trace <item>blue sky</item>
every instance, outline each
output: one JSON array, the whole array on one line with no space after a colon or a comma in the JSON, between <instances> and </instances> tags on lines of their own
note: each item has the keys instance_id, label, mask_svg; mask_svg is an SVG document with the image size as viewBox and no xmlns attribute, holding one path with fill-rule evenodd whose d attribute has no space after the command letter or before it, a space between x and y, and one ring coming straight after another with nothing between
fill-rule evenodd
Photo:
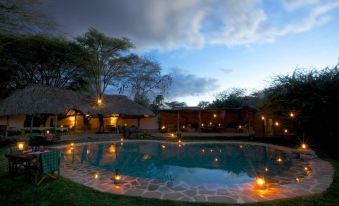
<instances>
[{"instance_id":1,"label":"blue sky","mask_svg":"<svg viewBox=\"0 0 339 206\"><path fill-rule=\"evenodd\" d=\"M95 27L109 36L130 38L136 44L136 51L140 54L157 60L163 68L163 74L170 73L174 80L167 96L169 100L185 101L190 105L195 105L201 100L213 100L215 94L223 90L234 87L248 88L249 91L263 89L273 75L290 73L296 68L315 68L320 69L338 63L339 51L339 0L191 0L118 0L114 1L106 0L95 1L87 0L61 0L49 2L46 7L49 13L54 16L62 31L71 37L83 34L90 27Z\"/></svg>"}]
</instances>

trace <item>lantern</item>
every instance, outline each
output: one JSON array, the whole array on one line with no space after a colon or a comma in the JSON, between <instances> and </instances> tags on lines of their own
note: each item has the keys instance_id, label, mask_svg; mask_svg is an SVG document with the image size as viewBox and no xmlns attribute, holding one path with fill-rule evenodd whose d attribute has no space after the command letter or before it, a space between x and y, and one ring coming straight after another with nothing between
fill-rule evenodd
<instances>
[{"instance_id":1,"label":"lantern","mask_svg":"<svg viewBox=\"0 0 339 206\"><path fill-rule=\"evenodd\" d=\"M17 144L17 148L19 151L23 151L25 147L25 143L23 142L18 142Z\"/></svg>"},{"instance_id":2,"label":"lantern","mask_svg":"<svg viewBox=\"0 0 339 206\"><path fill-rule=\"evenodd\" d=\"M122 175L120 173L119 169L116 169L114 174L113 179L114 184L120 184L122 180Z\"/></svg>"}]
</instances>

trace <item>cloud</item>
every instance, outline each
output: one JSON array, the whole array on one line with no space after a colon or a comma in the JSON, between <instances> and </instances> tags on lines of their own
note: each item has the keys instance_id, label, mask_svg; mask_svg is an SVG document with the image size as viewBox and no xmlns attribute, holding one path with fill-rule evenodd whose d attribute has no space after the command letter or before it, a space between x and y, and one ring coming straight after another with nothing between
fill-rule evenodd
<instances>
[{"instance_id":1,"label":"cloud","mask_svg":"<svg viewBox=\"0 0 339 206\"><path fill-rule=\"evenodd\" d=\"M217 79L213 78L210 78L200 77L193 74L190 74L184 71L177 68L174 68L170 74L172 77L172 83L170 88L169 89L168 94L169 98L176 98L180 97L193 96L204 95L204 94L216 91L219 87L217 80Z\"/></svg>"},{"instance_id":2,"label":"cloud","mask_svg":"<svg viewBox=\"0 0 339 206\"><path fill-rule=\"evenodd\" d=\"M233 72L233 69L230 69L222 68L219 70L226 74L228 74Z\"/></svg>"},{"instance_id":3,"label":"cloud","mask_svg":"<svg viewBox=\"0 0 339 206\"><path fill-rule=\"evenodd\" d=\"M214 44L230 46L237 45L247 45L259 42L270 42L283 35L308 31L329 21L331 11L339 7L339 0L285 0L264 2L260 0L205 0L201 1L193 0L104 0L97 1L89 0L59 0L57 1L49 1L45 6L45 10L55 18L61 29L70 35L75 36L86 32L89 27L95 27L108 35L120 37L124 36L131 38L139 50L150 50L154 49L165 51L181 48L200 48L207 44ZM268 7L264 4L275 4ZM267 8L278 8L273 11ZM302 8L302 12L297 12Z\"/></svg>"}]
</instances>

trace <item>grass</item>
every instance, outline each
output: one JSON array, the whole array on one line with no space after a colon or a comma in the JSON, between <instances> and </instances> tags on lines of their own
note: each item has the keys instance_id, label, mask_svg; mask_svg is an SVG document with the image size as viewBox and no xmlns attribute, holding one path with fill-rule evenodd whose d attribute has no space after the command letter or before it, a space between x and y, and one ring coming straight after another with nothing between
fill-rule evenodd
<instances>
[{"instance_id":1,"label":"grass","mask_svg":"<svg viewBox=\"0 0 339 206\"><path fill-rule=\"evenodd\" d=\"M57 180L46 180L38 187L24 181L20 178L16 179L9 178L7 175L7 161L4 155L6 148L1 148L0 153L0 205L43 205L45 206L52 205L121 205L125 206L132 205L172 206L217 205L232 205L230 204L208 204L190 203L149 199L115 195L99 192L92 189L73 182L64 178L60 178ZM250 204L244 204L247 205L259 206L264 205L287 206L300 206L339 205L339 159L336 153L331 154L327 153L323 153L319 149L318 154L324 159L330 161L335 169L335 173L334 180L331 186L325 193L308 197L288 199ZM192 141L193 137L186 140Z\"/></svg>"}]
</instances>

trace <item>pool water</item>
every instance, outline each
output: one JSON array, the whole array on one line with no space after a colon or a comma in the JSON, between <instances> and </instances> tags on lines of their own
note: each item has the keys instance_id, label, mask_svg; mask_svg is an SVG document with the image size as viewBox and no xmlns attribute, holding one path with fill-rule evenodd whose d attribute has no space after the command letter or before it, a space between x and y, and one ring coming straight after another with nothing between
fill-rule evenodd
<instances>
[{"instance_id":1,"label":"pool water","mask_svg":"<svg viewBox=\"0 0 339 206\"><path fill-rule=\"evenodd\" d=\"M183 182L190 185L195 184L214 184L231 186L237 184L252 182L256 176L266 176L270 177L277 176L290 168L293 162L292 155L268 146L240 144L225 144L221 143L191 144L165 143L155 142L123 142L125 143L103 144L93 144L78 146L73 150L65 149L63 160L75 163L88 164L100 168L111 171L118 169L124 175L136 177L166 180L170 180L174 182Z\"/></svg>"}]
</instances>

